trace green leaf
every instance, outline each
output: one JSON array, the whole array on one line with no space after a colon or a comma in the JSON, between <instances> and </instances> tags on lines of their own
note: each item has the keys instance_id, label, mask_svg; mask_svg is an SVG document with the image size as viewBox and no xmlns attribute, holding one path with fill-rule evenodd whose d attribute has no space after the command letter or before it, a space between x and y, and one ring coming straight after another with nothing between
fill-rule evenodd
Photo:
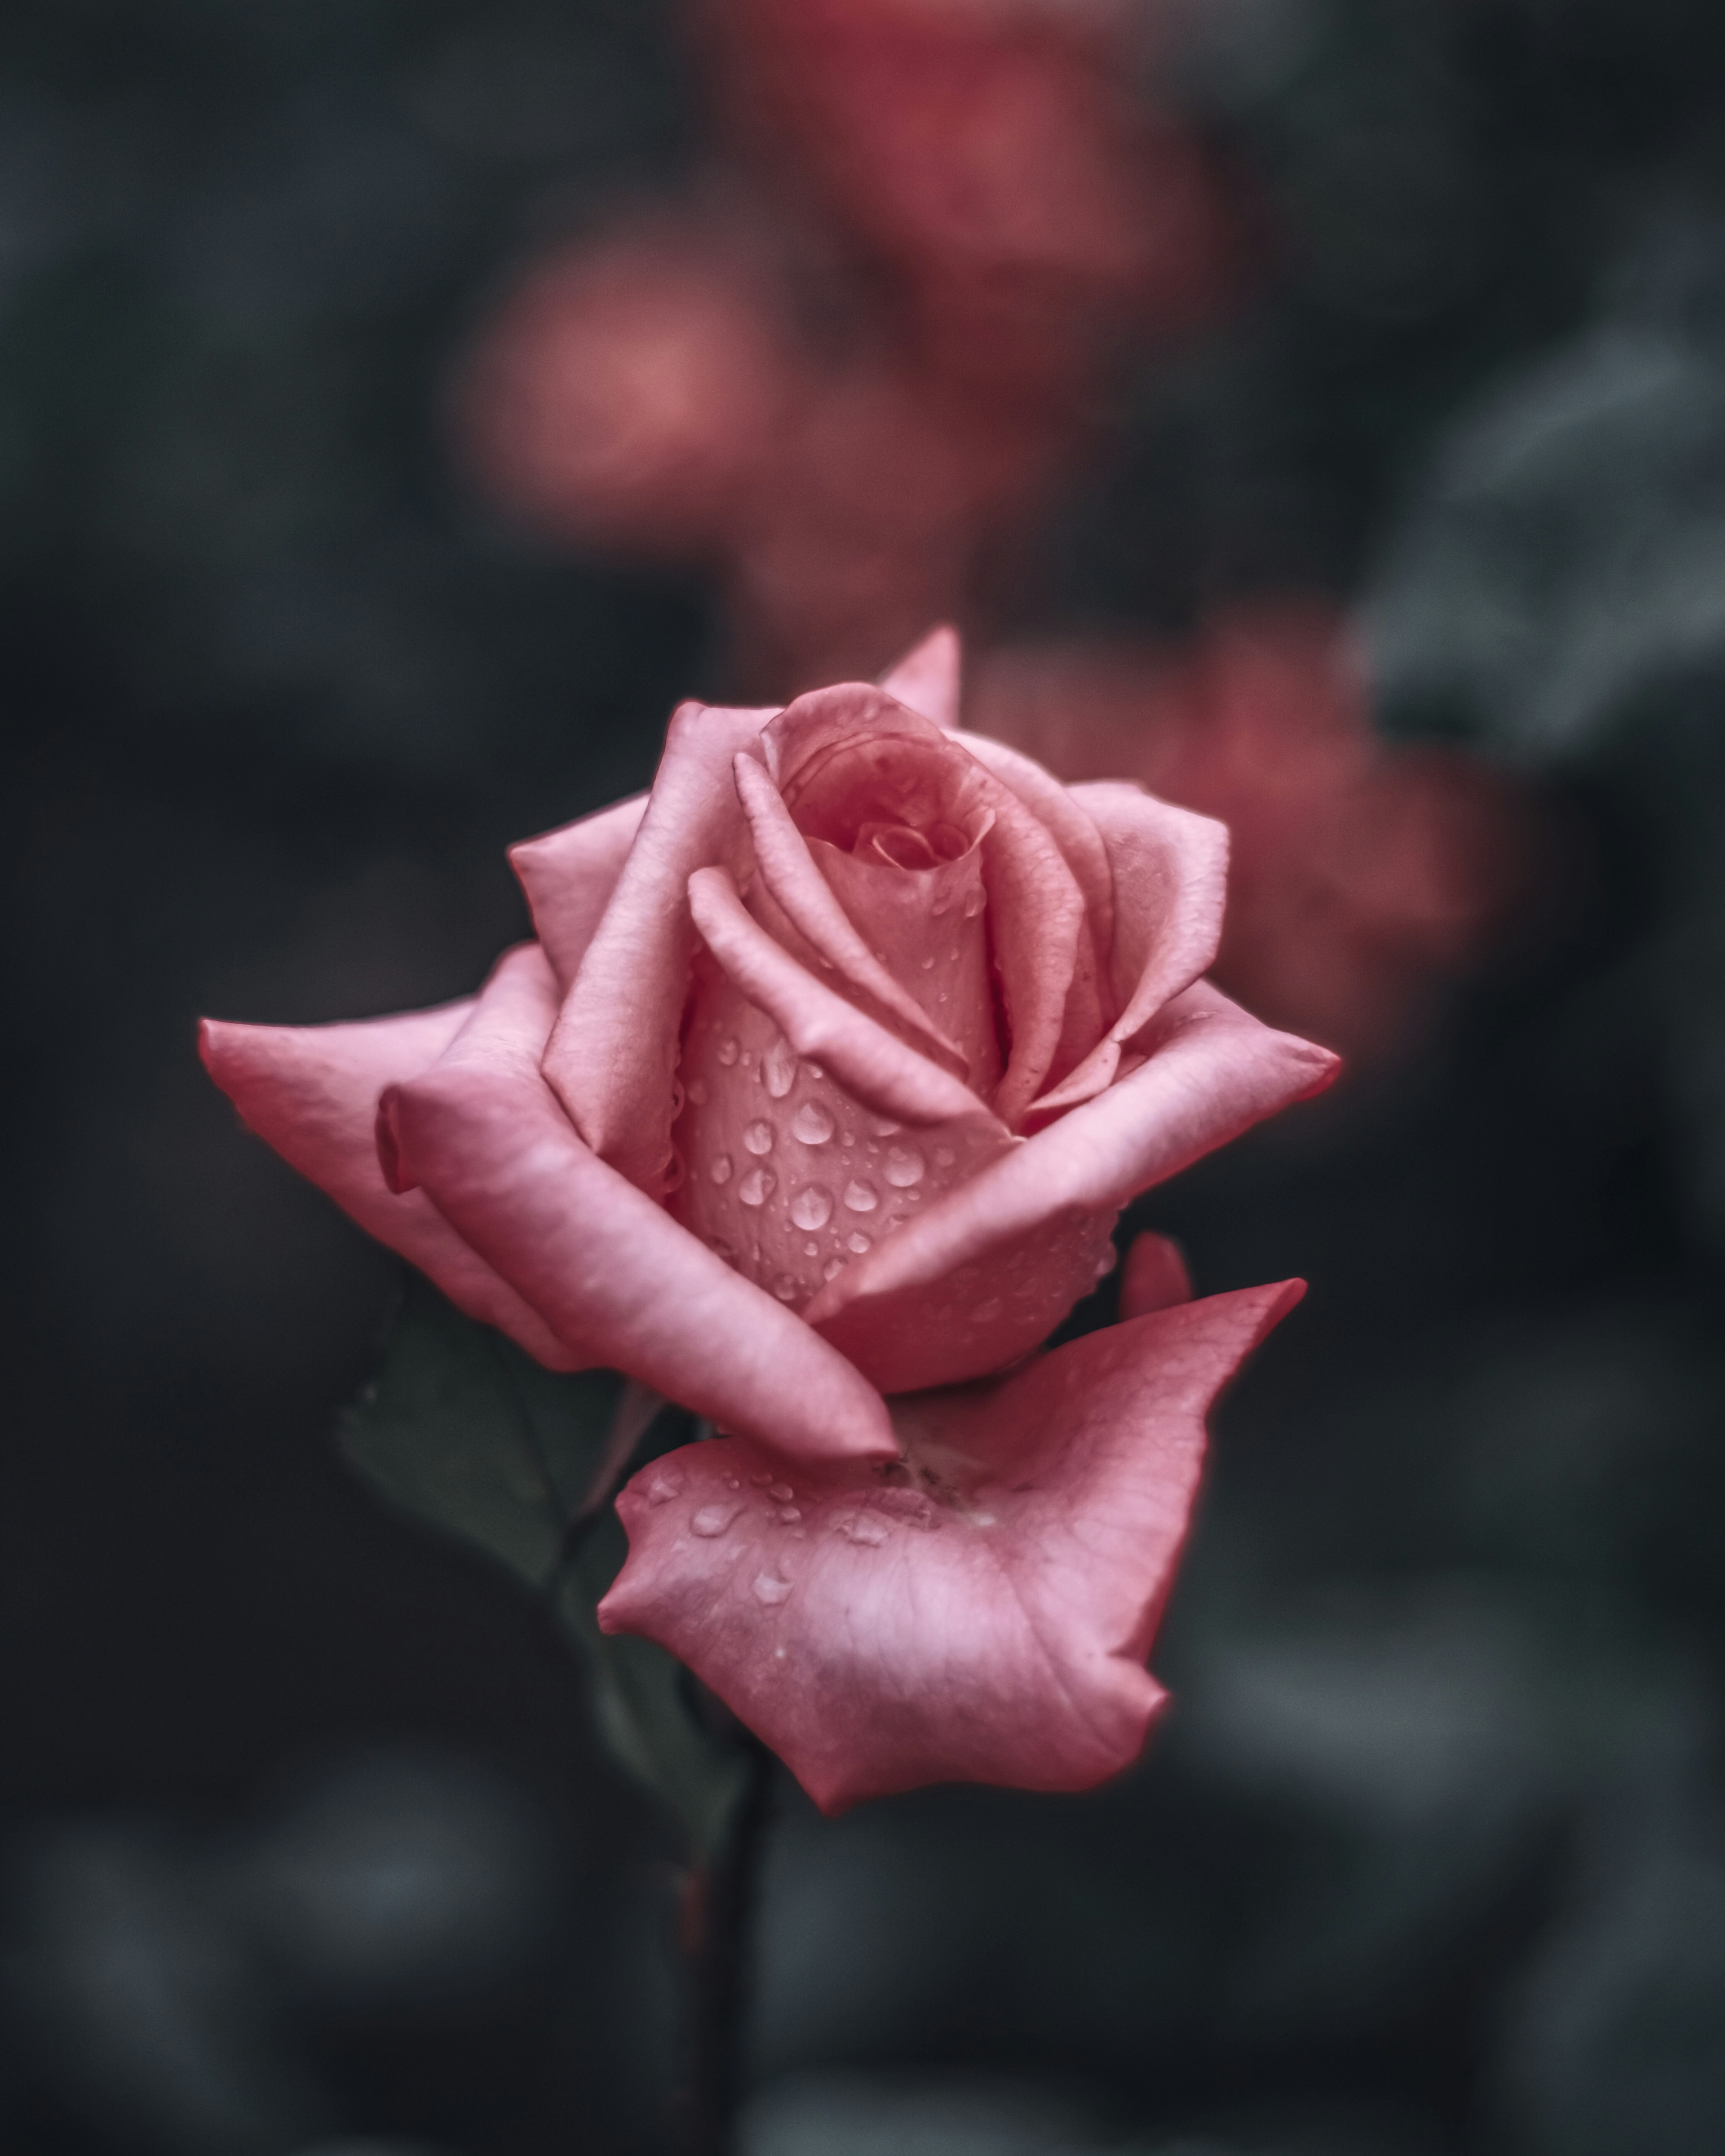
<instances>
[{"instance_id":1,"label":"green leaf","mask_svg":"<svg viewBox=\"0 0 1725 2156\"><path fill-rule=\"evenodd\" d=\"M547 1599L562 1630L587 1662L598 1727L614 1758L678 1815L696 1857L710 1861L722 1845L750 1777L747 1758L706 1713L698 1686L675 1658L648 1640L601 1634L594 1610L626 1555L626 1537L607 1499L663 1404L609 1372L548 1373L499 1333L466 1317L418 1276L412 1280L375 1381L340 1419L339 1444L348 1465L393 1509L479 1548Z\"/></svg>"},{"instance_id":2,"label":"green leaf","mask_svg":"<svg viewBox=\"0 0 1725 2156\"><path fill-rule=\"evenodd\" d=\"M341 1419L339 1443L348 1464L393 1506L419 1520L477 1544L534 1587L549 1589L562 1560L567 1537L604 1456L624 1383L608 1371L562 1375L547 1371L500 1333L473 1322L417 1277L410 1286L375 1381Z\"/></svg>"}]
</instances>

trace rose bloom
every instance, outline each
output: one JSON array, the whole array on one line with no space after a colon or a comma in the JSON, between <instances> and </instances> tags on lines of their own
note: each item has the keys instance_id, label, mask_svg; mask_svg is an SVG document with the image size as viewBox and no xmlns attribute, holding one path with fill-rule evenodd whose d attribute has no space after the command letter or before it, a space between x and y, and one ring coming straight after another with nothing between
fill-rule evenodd
<instances>
[{"instance_id":1,"label":"rose bloom","mask_svg":"<svg viewBox=\"0 0 1725 2156\"><path fill-rule=\"evenodd\" d=\"M1256 1022L1202 980L1221 931L1224 830L1123 783L1065 788L1019 753L956 731L957 640L941 632L886 680L816 690L778 711L680 707L651 792L515 850L538 939L506 955L476 1000L365 1024L291 1029L206 1024L204 1060L249 1126L454 1300L555 1368L610 1365L709 1419L723 1435L664 1456L636 1476L618 1500L631 1549L599 1620L657 1640L692 1667L789 1765L823 1809L938 1779L1079 1789L1130 1763L1163 1696L1143 1666L1189 1511L1213 1396L1301 1289L1296 1281L1192 1301L1171 1246L1147 1236L1127 1255L1119 1323L1040 1356L1037 1347L1112 1262L1111 1227L1132 1197L1332 1076L1332 1055Z\"/></svg>"}]
</instances>

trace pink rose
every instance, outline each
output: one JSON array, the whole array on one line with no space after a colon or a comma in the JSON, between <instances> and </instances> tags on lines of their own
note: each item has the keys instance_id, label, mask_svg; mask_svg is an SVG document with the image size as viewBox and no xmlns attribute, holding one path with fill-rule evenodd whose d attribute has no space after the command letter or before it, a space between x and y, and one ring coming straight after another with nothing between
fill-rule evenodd
<instances>
[{"instance_id":1,"label":"pink rose","mask_svg":"<svg viewBox=\"0 0 1725 2156\"><path fill-rule=\"evenodd\" d=\"M204 1060L251 1127L455 1301L556 1368L610 1365L711 1419L727 1436L675 1453L636 1476L619 1502L632 1546L600 1621L656 1639L690 1664L788 1763L824 1808L937 1779L1082 1788L1135 1758L1162 1695L1142 1666L1191 1502L1209 1402L1298 1291L1297 1282L1193 1303L1166 1245L1142 1238L1128 1259L1120 1326L1025 1361L1112 1260L1111 1228L1129 1199L1332 1076L1330 1054L1261 1025L1201 981L1221 931L1224 830L1121 783L1065 788L1017 752L956 731L957 640L939 632L886 680L815 691L778 712L680 707L651 793L515 850L539 939L506 955L476 1001L357 1025L287 1029L206 1024Z\"/></svg>"}]
</instances>

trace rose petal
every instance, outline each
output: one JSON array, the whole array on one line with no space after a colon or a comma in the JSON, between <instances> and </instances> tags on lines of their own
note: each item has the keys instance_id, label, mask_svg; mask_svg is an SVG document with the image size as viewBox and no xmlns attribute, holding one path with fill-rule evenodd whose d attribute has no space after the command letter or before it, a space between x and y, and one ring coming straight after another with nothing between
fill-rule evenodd
<instances>
[{"instance_id":1,"label":"rose petal","mask_svg":"<svg viewBox=\"0 0 1725 2156\"><path fill-rule=\"evenodd\" d=\"M1265 1026L1202 983L1164 1009L1143 1065L1000 1159L837 1277L803 1315L888 1394L982 1375L1032 1348L1096 1279L1115 1215L1128 1200L1291 1102L1323 1090L1340 1065L1330 1051Z\"/></svg>"},{"instance_id":2,"label":"rose petal","mask_svg":"<svg viewBox=\"0 0 1725 2156\"><path fill-rule=\"evenodd\" d=\"M956 726L959 713L963 646L957 629L945 624L933 629L881 677L880 685L894 700L948 730Z\"/></svg>"},{"instance_id":3,"label":"rose petal","mask_svg":"<svg viewBox=\"0 0 1725 2156\"><path fill-rule=\"evenodd\" d=\"M757 737L768 713L685 705L675 713L648 806L606 911L583 956L546 1051L545 1073L589 1147L651 1197L663 1195L669 1163L674 1073L693 940L685 894L692 871L721 859L743 827L730 767L737 752Z\"/></svg>"},{"instance_id":4,"label":"rose petal","mask_svg":"<svg viewBox=\"0 0 1725 2156\"><path fill-rule=\"evenodd\" d=\"M685 1448L641 1471L619 1498L630 1555L598 1612L603 1628L652 1637L685 1661L786 1763L824 1812L935 1781L976 1781L1055 1791L1087 1789L1133 1762L1164 1696L1143 1666L1184 1533L1204 1452L1205 1414L1243 1358L1299 1298L1303 1285L1289 1282L1183 1305L1085 1337L999 1383L895 1402L911 1473L896 1483L845 1469L816 1469L785 1491L761 1486L771 1462L734 1441Z\"/></svg>"},{"instance_id":5,"label":"rose petal","mask_svg":"<svg viewBox=\"0 0 1725 2156\"><path fill-rule=\"evenodd\" d=\"M537 937L563 988L571 983L603 914L646 809L648 797L643 793L509 848L509 858L527 898Z\"/></svg>"},{"instance_id":6,"label":"rose petal","mask_svg":"<svg viewBox=\"0 0 1725 2156\"><path fill-rule=\"evenodd\" d=\"M608 1364L721 1424L796 1458L883 1458L896 1452L883 1403L857 1373L794 1317L730 1268L580 1142L542 1075L540 1055L557 1011L556 983L543 959L531 947L500 965L470 1021L439 1063L396 1091L392 1111L398 1142L427 1196L463 1239L483 1255L583 1362Z\"/></svg>"},{"instance_id":7,"label":"rose petal","mask_svg":"<svg viewBox=\"0 0 1725 2156\"><path fill-rule=\"evenodd\" d=\"M1113 988L1121 1014L1091 1055L1060 1086L1032 1106L1033 1117L1055 1112L1094 1096L1112 1081L1120 1045L1132 1041L1165 1004L1200 978L1214 961L1220 940L1226 892L1229 839L1224 824L1157 799L1129 783L1101 783L1071 789L1099 829L1112 868L1117 907L1113 954Z\"/></svg>"},{"instance_id":8,"label":"rose petal","mask_svg":"<svg viewBox=\"0 0 1725 2156\"><path fill-rule=\"evenodd\" d=\"M366 1232L418 1267L466 1314L504 1330L536 1358L552 1368L574 1368L573 1358L536 1313L455 1232L419 1191L393 1194L381 1169L373 1132L380 1091L425 1070L448 1046L475 1007L470 1000L367 1023L305 1027L254 1026L205 1019L200 1029L201 1060L251 1130L326 1193Z\"/></svg>"},{"instance_id":9,"label":"rose petal","mask_svg":"<svg viewBox=\"0 0 1725 2156\"><path fill-rule=\"evenodd\" d=\"M823 984L768 935L746 911L726 871L707 867L690 879L690 901L696 926L716 963L747 1000L771 1017L798 1055L816 1060L857 1101L880 1115L922 1126L973 1116L988 1127L997 1122L981 1100L958 1080Z\"/></svg>"},{"instance_id":10,"label":"rose petal","mask_svg":"<svg viewBox=\"0 0 1725 2156\"><path fill-rule=\"evenodd\" d=\"M909 870L816 839L807 842L811 859L851 921L887 969L941 1025L973 1090L984 1097L998 1085L1001 1070L980 845L956 860Z\"/></svg>"},{"instance_id":11,"label":"rose petal","mask_svg":"<svg viewBox=\"0 0 1725 2156\"><path fill-rule=\"evenodd\" d=\"M735 783L752 837L759 875L793 926L883 1023L902 1031L933 1059L963 1075L963 1056L870 950L811 855L809 844L798 829L761 760L747 752L734 759Z\"/></svg>"},{"instance_id":12,"label":"rose petal","mask_svg":"<svg viewBox=\"0 0 1725 2156\"><path fill-rule=\"evenodd\" d=\"M1180 1247L1173 1240L1147 1231L1136 1235L1128 1249L1122 1270L1119 1307L1122 1320L1141 1317L1193 1300L1189 1274Z\"/></svg>"}]
</instances>

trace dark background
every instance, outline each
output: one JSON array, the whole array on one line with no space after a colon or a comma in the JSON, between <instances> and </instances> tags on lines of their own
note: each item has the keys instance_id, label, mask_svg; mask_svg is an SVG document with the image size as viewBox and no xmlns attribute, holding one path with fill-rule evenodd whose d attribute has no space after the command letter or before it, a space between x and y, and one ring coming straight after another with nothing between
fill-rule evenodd
<instances>
[{"instance_id":1,"label":"dark background","mask_svg":"<svg viewBox=\"0 0 1725 2156\"><path fill-rule=\"evenodd\" d=\"M754 2048L761 2151L1070 2148L1697 2156L1725 2138L1725 1881L1718 1753L1725 1514L1725 26L1702 0L1217 0L1193 15L1178 99L1270 205L1273 264L1245 305L1135 382L1117 457L1060 510L1037 627L1178 629L1231 598L1313 593L1355 611L1373 652L1381 726L1467 744L1539 804L1538 893L1419 1049L1193 1172L1138 1212L1187 1243L1200 1291L1300 1272L1314 1292L1228 1405L1199 1528L1155 1657L1178 1705L1140 1770L1085 1801L936 1790L822 1825L787 1788L766 1902ZM336 1460L332 1418L367 1375L394 1290L393 1264L238 1128L193 1057L195 1015L290 1022L359 1016L464 993L525 921L502 847L644 782L675 698L726 688L723 634L706 585L524 538L463 487L442 420L449 368L512 264L690 160L702 100L668 11L657 4L73 0L0 22L0 676L8 722L7 1389L0 1514L7 1882L0 1943L0 2144L23 2152L290 2152L367 2134L477 2156L660 2144L673 1842L588 1736L577 1667L506 1577L387 1517Z\"/></svg>"}]
</instances>

